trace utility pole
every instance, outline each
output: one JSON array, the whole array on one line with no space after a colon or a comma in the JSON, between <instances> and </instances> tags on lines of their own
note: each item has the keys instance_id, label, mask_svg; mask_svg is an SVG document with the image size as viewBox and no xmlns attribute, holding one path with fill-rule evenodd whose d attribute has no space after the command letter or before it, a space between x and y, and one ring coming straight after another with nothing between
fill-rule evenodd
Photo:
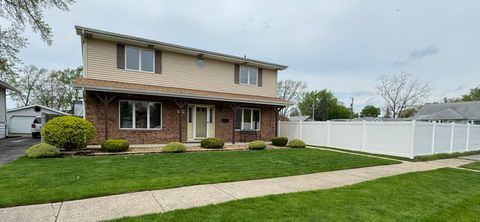
<instances>
[{"instance_id":1,"label":"utility pole","mask_svg":"<svg viewBox=\"0 0 480 222\"><path fill-rule=\"evenodd\" d=\"M351 110L350 117L350 122L352 119L353 115L353 111L354 97L351 97L351 102L350 106Z\"/></svg>"},{"instance_id":2,"label":"utility pole","mask_svg":"<svg viewBox=\"0 0 480 222\"><path fill-rule=\"evenodd\" d=\"M315 107L315 100L313 100L312 105L312 123L314 121Z\"/></svg>"}]
</instances>

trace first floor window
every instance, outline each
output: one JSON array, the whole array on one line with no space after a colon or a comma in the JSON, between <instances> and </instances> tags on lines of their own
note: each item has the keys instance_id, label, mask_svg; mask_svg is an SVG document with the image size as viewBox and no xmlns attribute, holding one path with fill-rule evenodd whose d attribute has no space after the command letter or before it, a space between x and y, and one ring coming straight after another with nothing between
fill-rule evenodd
<instances>
[{"instance_id":1,"label":"first floor window","mask_svg":"<svg viewBox=\"0 0 480 222\"><path fill-rule=\"evenodd\" d=\"M245 109L240 109L236 110L235 123L235 129L240 130L260 130L260 124L261 126L260 119L260 110L258 109L249 109L243 108Z\"/></svg>"},{"instance_id":2,"label":"first floor window","mask_svg":"<svg viewBox=\"0 0 480 222\"><path fill-rule=\"evenodd\" d=\"M162 107L161 103L152 102L136 101L120 101L119 110L120 108L120 119L119 117L120 124L120 128L127 129L153 129L162 127L162 113L161 111Z\"/></svg>"}]
</instances>

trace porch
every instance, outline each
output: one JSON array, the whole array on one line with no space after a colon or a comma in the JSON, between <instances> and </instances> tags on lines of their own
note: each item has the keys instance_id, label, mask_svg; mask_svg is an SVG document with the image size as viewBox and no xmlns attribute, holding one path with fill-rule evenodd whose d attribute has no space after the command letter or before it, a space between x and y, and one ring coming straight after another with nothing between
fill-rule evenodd
<instances>
[{"instance_id":1,"label":"porch","mask_svg":"<svg viewBox=\"0 0 480 222\"><path fill-rule=\"evenodd\" d=\"M85 95L86 119L93 123L97 131L97 135L91 144L99 144L106 139L125 139L134 144L165 144L169 142L176 141L191 143L199 142L202 138L217 137L234 144L240 141L246 142L258 139L268 141L277 134L278 114L283 106L241 102L206 100L160 96L142 95L122 93L111 93L87 90Z\"/></svg>"}]
</instances>

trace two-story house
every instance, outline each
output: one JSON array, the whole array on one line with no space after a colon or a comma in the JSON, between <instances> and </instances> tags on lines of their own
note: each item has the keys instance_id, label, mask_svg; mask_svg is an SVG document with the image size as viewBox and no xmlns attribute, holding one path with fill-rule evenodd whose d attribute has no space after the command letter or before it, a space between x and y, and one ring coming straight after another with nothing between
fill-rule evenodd
<instances>
[{"instance_id":1,"label":"two-story house","mask_svg":"<svg viewBox=\"0 0 480 222\"><path fill-rule=\"evenodd\" d=\"M256 133L263 140L268 140L277 134L278 111L290 103L276 97L277 83L277 71L286 69L287 66L208 51L83 27L75 26L76 32L81 38L84 72L83 77L76 81L75 86L84 91L85 118L96 126L97 135L93 143L100 143L107 138L126 139L133 143L142 143L159 144L174 141L190 142L209 137L218 137L231 142L239 141L241 134L247 131Z\"/></svg>"}]
</instances>

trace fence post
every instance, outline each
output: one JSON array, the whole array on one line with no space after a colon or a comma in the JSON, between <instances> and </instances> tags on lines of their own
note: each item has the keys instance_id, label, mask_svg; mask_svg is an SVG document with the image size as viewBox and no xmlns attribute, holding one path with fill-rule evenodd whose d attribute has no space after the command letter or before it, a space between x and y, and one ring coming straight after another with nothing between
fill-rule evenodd
<instances>
[{"instance_id":1,"label":"fence post","mask_svg":"<svg viewBox=\"0 0 480 222\"><path fill-rule=\"evenodd\" d=\"M303 137L302 132L303 134L302 130L303 132L303 122L301 119L299 122L299 139L302 140L304 139L302 139Z\"/></svg>"},{"instance_id":2,"label":"fence post","mask_svg":"<svg viewBox=\"0 0 480 222\"><path fill-rule=\"evenodd\" d=\"M466 138L466 152L470 151L469 150L469 145L470 135L470 131L471 123L468 123L467 121L467 131L466 135L467 133Z\"/></svg>"},{"instance_id":3,"label":"fence post","mask_svg":"<svg viewBox=\"0 0 480 222\"><path fill-rule=\"evenodd\" d=\"M364 150L365 152L366 148L366 120L362 120L362 143L361 147L363 151Z\"/></svg>"},{"instance_id":4,"label":"fence post","mask_svg":"<svg viewBox=\"0 0 480 222\"><path fill-rule=\"evenodd\" d=\"M331 146L330 145L330 121L328 120L326 121L327 131L327 141L326 139L327 147Z\"/></svg>"},{"instance_id":5,"label":"fence post","mask_svg":"<svg viewBox=\"0 0 480 222\"><path fill-rule=\"evenodd\" d=\"M415 149L414 145L415 147L415 138L416 124L416 120L412 120L411 130L410 145L410 159L413 159L415 155L415 150L413 149Z\"/></svg>"},{"instance_id":6,"label":"fence post","mask_svg":"<svg viewBox=\"0 0 480 222\"><path fill-rule=\"evenodd\" d=\"M431 149L431 154L433 155L435 152L435 142L436 126L436 121L433 121L432 134Z\"/></svg>"},{"instance_id":7,"label":"fence post","mask_svg":"<svg viewBox=\"0 0 480 222\"><path fill-rule=\"evenodd\" d=\"M451 130L450 150L449 153L453 153L454 138L455 122L452 122L451 125L452 125Z\"/></svg>"}]
</instances>

